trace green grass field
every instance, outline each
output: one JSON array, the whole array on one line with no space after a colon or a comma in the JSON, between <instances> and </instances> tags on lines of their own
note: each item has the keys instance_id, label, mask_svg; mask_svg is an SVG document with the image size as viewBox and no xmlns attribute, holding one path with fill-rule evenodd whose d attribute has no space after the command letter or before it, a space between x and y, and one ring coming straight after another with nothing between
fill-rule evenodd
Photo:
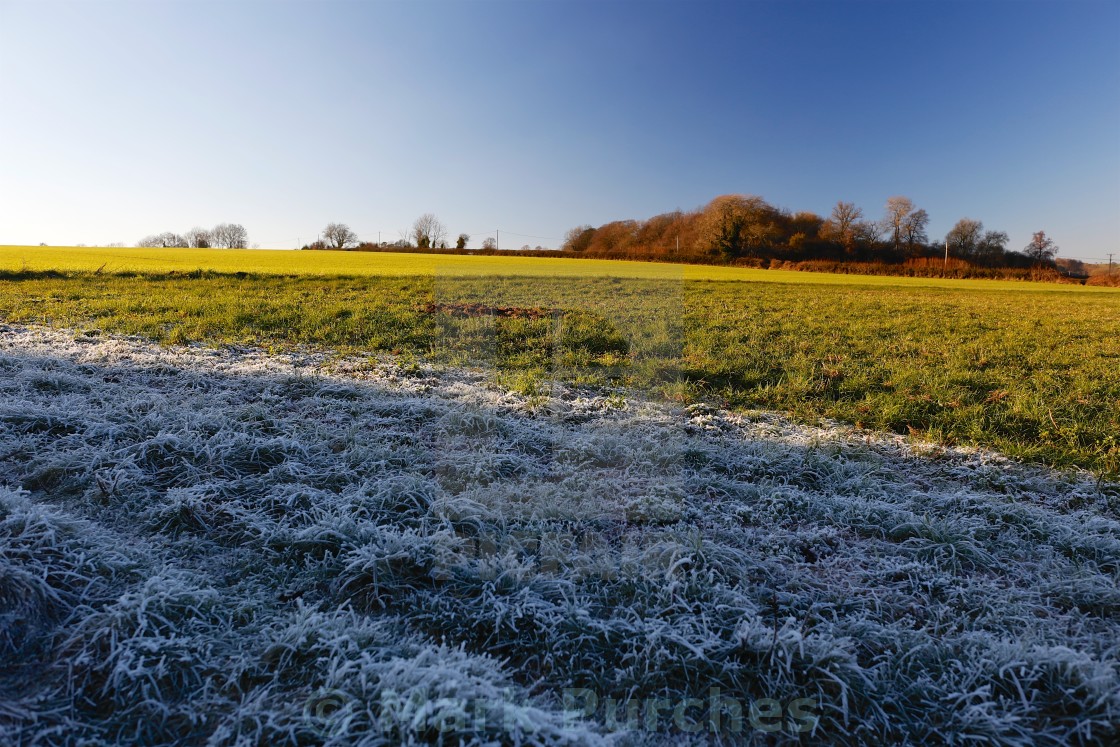
<instances>
[{"instance_id":1,"label":"green grass field","mask_svg":"<svg viewBox=\"0 0 1120 747\"><path fill-rule=\"evenodd\" d=\"M316 346L349 351L387 352L443 363L492 367L501 384L523 391L537 391L553 379L598 386L625 385L682 401L709 400L735 408L778 409L807 422L826 417L946 443L987 445L1024 459L1117 475L1120 470L1120 292L1069 285L855 276L590 260L309 252L0 247L0 317L9 321L138 334L172 344L189 342ZM491 307L539 310L530 312L491 312Z\"/></svg>"}]
</instances>

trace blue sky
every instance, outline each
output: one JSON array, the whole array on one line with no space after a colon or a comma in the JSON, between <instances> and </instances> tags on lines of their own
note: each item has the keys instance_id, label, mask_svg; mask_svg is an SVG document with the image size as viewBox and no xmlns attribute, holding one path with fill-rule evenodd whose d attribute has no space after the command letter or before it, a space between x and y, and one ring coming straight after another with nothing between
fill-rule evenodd
<instances>
[{"instance_id":1,"label":"blue sky","mask_svg":"<svg viewBox=\"0 0 1120 747\"><path fill-rule=\"evenodd\" d=\"M454 234L502 231L502 246L556 245L569 227L698 207L718 193L759 194L777 206L826 214L838 199L855 202L877 218L888 196L904 193L930 213L930 235L941 236L964 215L1011 234L1011 248L1021 248L1034 230L1045 230L1062 246L1061 256L1095 259L1120 249L1120 0L879 2L860 0L719 3L630 1L494 0L367 2L336 0L81 2L0 0L0 243L132 243L145 234L228 221L241 222L262 247L283 247L311 239L328 221L345 221L367 239L395 240L421 213L434 212Z\"/></svg>"}]
</instances>

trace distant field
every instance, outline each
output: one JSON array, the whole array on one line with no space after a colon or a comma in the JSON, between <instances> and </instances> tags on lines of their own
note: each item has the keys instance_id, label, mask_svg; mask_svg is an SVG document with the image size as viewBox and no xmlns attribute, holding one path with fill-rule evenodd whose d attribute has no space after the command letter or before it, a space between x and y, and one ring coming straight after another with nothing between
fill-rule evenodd
<instances>
[{"instance_id":1,"label":"distant field","mask_svg":"<svg viewBox=\"0 0 1120 747\"><path fill-rule=\"evenodd\" d=\"M0 246L0 271L44 271L125 273L156 273L207 270L219 273L384 276L432 275L462 277L493 276L562 277L613 277L643 279L715 280L830 285L968 288L1006 290L1062 291L1085 290L1081 286L989 280L951 280L832 274L730 267L590 259L440 255L401 253L275 250L239 250Z\"/></svg>"},{"instance_id":2,"label":"distant field","mask_svg":"<svg viewBox=\"0 0 1120 747\"><path fill-rule=\"evenodd\" d=\"M555 380L584 385L634 387L675 401L713 401L733 408L782 410L807 423L825 417L944 443L982 445L1033 461L1120 474L1120 292L1076 286L992 281L946 281L596 261L323 252L197 251L8 248L0 250L0 320L141 335L164 343L249 344L282 349L302 345L353 353L390 353L438 363L487 367L502 385L526 393L545 390Z\"/></svg>"}]
</instances>

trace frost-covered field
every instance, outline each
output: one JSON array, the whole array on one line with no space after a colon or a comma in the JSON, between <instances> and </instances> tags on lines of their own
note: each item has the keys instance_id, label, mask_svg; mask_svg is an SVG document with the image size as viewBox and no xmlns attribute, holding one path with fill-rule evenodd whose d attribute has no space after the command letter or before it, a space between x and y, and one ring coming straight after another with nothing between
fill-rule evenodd
<instances>
[{"instance_id":1,"label":"frost-covered field","mask_svg":"<svg viewBox=\"0 0 1120 747\"><path fill-rule=\"evenodd\" d=\"M930 448L838 427L806 428L770 415L736 416L699 407L683 409L556 388L551 397L528 400L493 388L482 375L306 354L155 347L142 342L23 327L0 327L0 739L16 743L382 744L427 743L591 744L711 742L1106 744L1120 738L1120 486L1013 464L991 454Z\"/></svg>"}]
</instances>

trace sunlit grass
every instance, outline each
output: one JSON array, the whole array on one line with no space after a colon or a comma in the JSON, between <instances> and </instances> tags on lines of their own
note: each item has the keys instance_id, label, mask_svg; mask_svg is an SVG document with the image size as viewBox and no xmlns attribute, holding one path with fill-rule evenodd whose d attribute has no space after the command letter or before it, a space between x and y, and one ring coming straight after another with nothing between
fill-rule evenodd
<instances>
[{"instance_id":1,"label":"sunlit grass","mask_svg":"<svg viewBox=\"0 0 1120 747\"><path fill-rule=\"evenodd\" d=\"M1115 474L1120 468L1120 293L996 281L1001 292L990 292L982 282L955 282L951 288L906 284L895 278L875 278L892 284L799 284L598 277L462 277L451 274L400 276L235 275L204 272L146 275L15 272L0 280L0 319L139 335L167 343L231 343L286 347L294 345L406 355L435 362L492 368L499 380L525 393L552 379L597 386L627 385L679 401L711 400L733 408L776 409L810 422L822 417L952 444L989 446L1021 458ZM539 309L540 317L462 316L424 309L431 302ZM292 253L284 257L339 257L356 261L413 261L413 256ZM615 263L663 272L670 266Z\"/></svg>"}]
</instances>

